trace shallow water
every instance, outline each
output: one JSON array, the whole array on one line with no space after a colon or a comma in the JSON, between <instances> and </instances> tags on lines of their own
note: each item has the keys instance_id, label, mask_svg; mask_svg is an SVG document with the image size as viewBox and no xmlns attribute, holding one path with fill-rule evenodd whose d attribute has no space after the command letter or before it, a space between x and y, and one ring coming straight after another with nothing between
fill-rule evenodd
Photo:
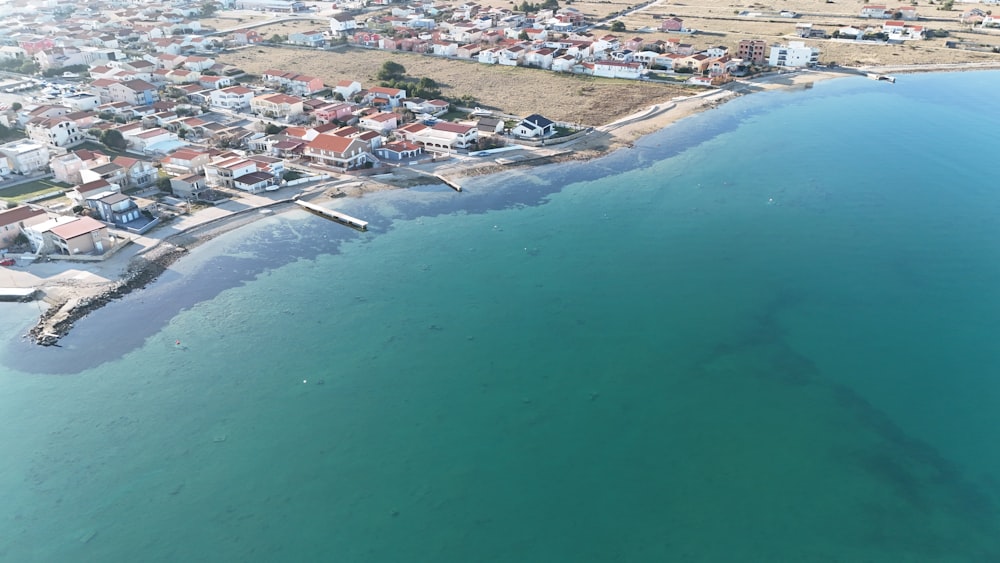
<instances>
[{"instance_id":1,"label":"shallow water","mask_svg":"<svg viewBox=\"0 0 1000 563\"><path fill-rule=\"evenodd\" d=\"M1 561L89 560L588 561L1000 561L997 347L1000 195L987 165L997 153L1000 114L989 111L1000 73L903 76L895 86L855 78L822 83L807 91L751 95L689 119L608 158L471 180L462 194L421 190L378 194L338 205L372 223L364 235L300 212L287 213L208 242L155 284L80 321L61 349L35 349L13 339L2 355L0 410ZM0 321L4 334L21 334L34 312L16 305Z\"/></svg>"}]
</instances>

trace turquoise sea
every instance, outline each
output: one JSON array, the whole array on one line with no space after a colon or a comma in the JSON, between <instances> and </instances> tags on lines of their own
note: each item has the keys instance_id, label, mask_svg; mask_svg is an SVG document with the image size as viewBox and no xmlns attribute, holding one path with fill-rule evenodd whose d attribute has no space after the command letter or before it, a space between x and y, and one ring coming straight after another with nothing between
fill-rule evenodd
<instances>
[{"instance_id":1,"label":"turquoise sea","mask_svg":"<svg viewBox=\"0 0 1000 563\"><path fill-rule=\"evenodd\" d=\"M200 246L156 283L82 320L60 348L39 349L19 339L39 313L36 304L0 306L0 561L661 562L985 562L1000 561L1000 192L995 166L1000 147L999 72L903 75L895 85L851 78L822 82L811 89L753 94L688 119L606 158L466 180L464 194L430 186L336 203L373 226L361 234L299 211L271 217Z\"/></svg>"}]
</instances>

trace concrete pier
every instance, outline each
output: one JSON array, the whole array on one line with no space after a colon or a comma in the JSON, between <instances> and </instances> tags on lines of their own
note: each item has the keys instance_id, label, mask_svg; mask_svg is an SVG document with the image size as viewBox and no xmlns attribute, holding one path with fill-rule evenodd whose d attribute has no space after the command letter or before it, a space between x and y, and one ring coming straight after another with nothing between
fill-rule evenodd
<instances>
[{"instance_id":1,"label":"concrete pier","mask_svg":"<svg viewBox=\"0 0 1000 563\"><path fill-rule=\"evenodd\" d=\"M456 191L461 192L462 190L461 186L457 183L442 176L438 174L433 175L443 183L454 189Z\"/></svg>"},{"instance_id":2,"label":"concrete pier","mask_svg":"<svg viewBox=\"0 0 1000 563\"><path fill-rule=\"evenodd\" d=\"M368 222L352 217L346 214L304 201L296 199L295 203L309 211L328 219L352 228L362 231L367 231Z\"/></svg>"},{"instance_id":3,"label":"concrete pier","mask_svg":"<svg viewBox=\"0 0 1000 563\"><path fill-rule=\"evenodd\" d=\"M17 302L24 301L29 301L34 299L38 290L33 288L0 288L0 301L13 301Z\"/></svg>"}]
</instances>

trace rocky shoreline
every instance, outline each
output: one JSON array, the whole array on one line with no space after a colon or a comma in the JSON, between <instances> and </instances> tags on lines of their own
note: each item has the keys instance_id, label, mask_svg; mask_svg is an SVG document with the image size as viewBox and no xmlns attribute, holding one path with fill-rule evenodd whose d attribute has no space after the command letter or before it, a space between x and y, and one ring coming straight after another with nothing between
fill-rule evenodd
<instances>
[{"instance_id":1,"label":"rocky shoreline","mask_svg":"<svg viewBox=\"0 0 1000 563\"><path fill-rule=\"evenodd\" d=\"M116 281L97 295L75 299L68 299L55 304L42 314L37 324L27 334L37 345L50 346L58 345L58 341L69 332L75 322L112 301L144 287L155 280L175 261L187 252L186 248L169 243L163 243L145 255L135 257L130 263L122 279Z\"/></svg>"},{"instance_id":2,"label":"rocky shoreline","mask_svg":"<svg viewBox=\"0 0 1000 563\"><path fill-rule=\"evenodd\" d=\"M267 206L248 209L175 234L163 240L143 253L132 258L120 279L110 283L96 294L60 300L56 302L40 316L39 320L28 332L27 337L40 346L57 346L60 339L70 332L75 322L107 304L136 290L142 289L154 281L179 258L188 253L190 249L219 235L255 221L264 207L274 210L290 207L288 200L282 200Z\"/></svg>"}]
</instances>

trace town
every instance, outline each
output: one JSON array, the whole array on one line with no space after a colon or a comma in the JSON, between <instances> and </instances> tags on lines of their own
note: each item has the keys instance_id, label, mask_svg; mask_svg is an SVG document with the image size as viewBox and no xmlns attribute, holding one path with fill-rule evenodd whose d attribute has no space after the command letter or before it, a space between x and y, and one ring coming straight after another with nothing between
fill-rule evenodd
<instances>
[{"instance_id":1,"label":"town","mask_svg":"<svg viewBox=\"0 0 1000 563\"><path fill-rule=\"evenodd\" d=\"M545 77L572 76L621 84L637 83L662 100L699 96L769 72L838 66L820 56L828 50L901 48L949 37L932 52L965 52L973 63L998 51L997 21L989 9L972 8L954 16L923 18L914 6L865 6L842 16L846 24L829 26L834 13L771 10L756 4L721 16L718 7L696 7L658 2L629 5L579 2L560 7L556 1L499 8L470 3L359 1L307 4L297 0L229 0L221 2L135 2L110 0L78 6L63 2L7 3L0 35L1 100L0 197L10 209L0 212L0 249L10 266L48 259L101 260L171 220L242 199L258 207L308 191L325 191L337 182L398 175L407 170L427 182L451 183L426 165L450 161L455 169L485 161L502 165L546 159L603 124L575 112L555 111L543 102L512 114L494 92L462 91L426 76L409 75L405 63L420 55L447 65L522 67L543 90ZM303 70L343 57L358 59L377 51L385 56L365 77ZM292 55L302 64L267 66L277 50ZM733 27L744 21L749 32L720 34L710 26Z\"/></svg>"}]
</instances>

